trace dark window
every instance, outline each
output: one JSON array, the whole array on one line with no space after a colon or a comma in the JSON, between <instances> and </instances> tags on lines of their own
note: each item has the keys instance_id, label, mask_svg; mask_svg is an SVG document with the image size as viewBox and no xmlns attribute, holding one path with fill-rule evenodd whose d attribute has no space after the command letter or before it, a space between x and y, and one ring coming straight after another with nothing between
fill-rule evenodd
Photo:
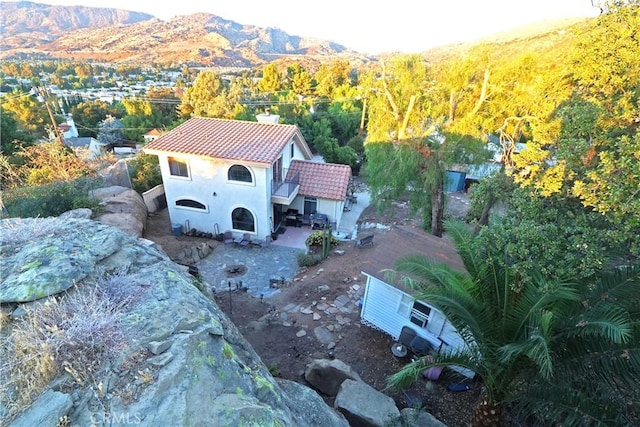
<instances>
[{"instance_id":1,"label":"dark window","mask_svg":"<svg viewBox=\"0 0 640 427\"><path fill-rule=\"evenodd\" d=\"M415 301L412 308L410 316L410 321L416 325L423 328L427 325L431 309L427 306L417 301Z\"/></svg>"},{"instance_id":2,"label":"dark window","mask_svg":"<svg viewBox=\"0 0 640 427\"><path fill-rule=\"evenodd\" d=\"M253 182L251 173L245 166L239 165L234 165L229 168L228 175L228 180L234 181L249 182L249 183Z\"/></svg>"},{"instance_id":3,"label":"dark window","mask_svg":"<svg viewBox=\"0 0 640 427\"><path fill-rule=\"evenodd\" d=\"M254 232L255 230L254 218L250 211L244 208L235 208L232 213L232 219L233 229Z\"/></svg>"},{"instance_id":4,"label":"dark window","mask_svg":"<svg viewBox=\"0 0 640 427\"><path fill-rule=\"evenodd\" d=\"M175 202L177 207L178 206L188 207L192 208L206 210L206 206L203 204L194 200L188 199L180 199Z\"/></svg>"},{"instance_id":5,"label":"dark window","mask_svg":"<svg viewBox=\"0 0 640 427\"><path fill-rule=\"evenodd\" d=\"M188 167L186 161L170 157L169 156L168 161L170 173L173 176L189 177Z\"/></svg>"},{"instance_id":6,"label":"dark window","mask_svg":"<svg viewBox=\"0 0 640 427\"><path fill-rule=\"evenodd\" d=\"M292 143L290 147L290 158L293 159L294 155L294 144Z\"/></svg>"}]
</instances>

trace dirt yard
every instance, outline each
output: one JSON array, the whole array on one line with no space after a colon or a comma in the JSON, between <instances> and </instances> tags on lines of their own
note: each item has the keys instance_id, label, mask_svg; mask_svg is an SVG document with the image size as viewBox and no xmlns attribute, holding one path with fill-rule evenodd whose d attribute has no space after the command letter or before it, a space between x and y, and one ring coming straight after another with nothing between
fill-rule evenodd
<instances>
[{"instance_id":1,"label":"dirt yard","mask_svg":"<svg viewBox=\"0 0 640 427\"><path fill-rule=\"evenodd\" d=\"M386 379L410 360L396 358L390 351L393 342L390 336L360 323L357 301L364 290L365 280L360 270L368 248L355 248L352 242L340 243L337 249L344 252L341 256L334 252L319 265L301 269L291 284L272 297L262 300L242 292L216 295L216 301L248 340L274 375L306 384L303 373L310 360L321 358L337 358L350 365L368 384L394 398L399 408L420 405L448 426L462 426L468 424L480 392L479 384L473 384L472 390L464 392L449 392L446 385L460 381L460 377L444 376L437 382L418 381L411 389L399 392L386 388ZM145 237L160 244L170 258L203 239L184 236L177 238L172 235L166 216L154 215L149 218ZM410 217L407 202L399 201L391 210L380 216L371 205L360 216L359 223L418 225L415 219ZM459 216L464 214L466 198L457 193L458 200L450 200L450 213ZM386 230L374 228L367 234L375 234L375 244L383 244ZM340 311L331 312L331 306L344 308ZM333 404L332 399L325 396L326 403ZM350 300L352 305L340 303ZM311 311L320 315L311 315Z\"/></svg>"}]
</instances>

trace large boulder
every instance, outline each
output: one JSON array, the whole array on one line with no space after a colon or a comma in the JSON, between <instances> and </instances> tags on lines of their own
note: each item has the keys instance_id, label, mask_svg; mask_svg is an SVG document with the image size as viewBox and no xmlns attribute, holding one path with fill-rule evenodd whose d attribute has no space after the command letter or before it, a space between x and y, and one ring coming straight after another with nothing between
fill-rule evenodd
<instances>
[{"instance_id":1,"label":"large boulder","mask_svg":"<svg viewBox=\"0 0 640 427\"><path fill-rule=\"evenodd\" d=\"M191 276L185 268L174 263L157 248L120 230L88 218L0 220L0 261L3 274L0 278L0 292L3 312L24 312L19 316L10 316L11 326L0 331L0 358L14 368L3 374L0 392L8 403L22 401L22 409L30 406L24 397L30 395L31 400L56 402L54 417L72 425L92 425L96 423L185 426L214 425L347 426L346 421L313 390L304 386L277 382L252 348L210 296L197 288L208 289ZM43 412L39 410L22 410L0 404L0 425L56 425L42 420ZM36 299L41 301L25 304L17 301ZM31 407L37 409L44 406L37 403ZM14 298L22 293L30 297Z\"/></svg>"},{"instance_id":2,"label":"large boulder","mask_svg":"<svg viewBox=\"0 0 640 427\"><path fill-rule=\"evenodd\" d=\"M294 420L297 425L310 425L340 427L348 427L349 425L343 415L337 412L332 412L324 410L324 400L313 390L299 383L287 380L277 379L278 383L285 393L285 397L287 405L292 411Z\"/></svg>"},{"instance_id":3,"label":"large boulder","mask_svg":"<svg viewBox=\"0 0 640 427\"><path fill-rule=\"evenodd\" d=\"M145 228L148 210L143 198L135 191L126 187L114 186L93 190L91 194L96 199L100 200L101 208L100 212L95 219L105 224L116 227L135 237L142 237Z\"/></svg>"},{"instance_id":4,"label":"large boulder","mask_svg":"<svg viewBox=\"0 0 640 427\"><path fill-rule=\"evenodd\" d=\"M399 418L400 413L393 399L376 390L369 385L361 381L346 379L341 385L333 406L346 417L351 427L381 427L386 426L390 423Z\"/></svg>"},{"instance_id":5,"label":"large boulder","mask_svg":"<svg viewBox=\"0 0 640 427\"><path fill-rule=\"evenodd\" d=\"M59 425L59 420L67 414L71 408L73 403L71 397L67 394L62 393L50 390L44 393L23 413L11 423L11 427L55 426Z\"/></svg>"},{"instance_id":6,"label":"large boulder","mask_svg":"<svg viewBox=\"0 0 640 427\"><path fill-rule=\"evenodd\" d=\"M4 219L0 231L0 269L3 273L0 285L0 303L15 302L27 302L57 294L67 290L97 270L99 264L113 255L127 251L130 246L125 245L126 236L105 225L84 219L69 218L61 219L51 217L42 219ZM89 228L91 232L81 232Z\"/></svg>"},{"instance_id":7,"label":"large boulder","mask_svg":"<svg viewBox=\"0 0 640 427\"><path fill-rule=\"evenodd\" d=\"M316 389L329 396L334 396L338 393L340 386L345 379L349 379L361 381L360 376L351 367L340 360L336 359L316 359L307 365L305 372L305 379Z\"/></svg>"},{"instance_id":8,"label":"large boulder","mask_svg":"<svg viewBox=\"0 0 640 427\"><path fill-rule=\"evenodd\" d=\"M423 410L412 408L405 408L400 411L400 417L392 422L388 423L385 427L448 427L431 414Z\"/></svg>"}]
</instances>

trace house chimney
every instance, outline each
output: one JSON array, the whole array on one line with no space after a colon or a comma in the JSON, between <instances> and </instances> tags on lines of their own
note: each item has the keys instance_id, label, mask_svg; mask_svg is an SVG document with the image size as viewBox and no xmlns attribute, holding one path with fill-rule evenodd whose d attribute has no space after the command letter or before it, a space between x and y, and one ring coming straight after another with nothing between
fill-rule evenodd
<instances>
[{"instance_id":1,"label":"house chimney","mask_svg":"<svg viewBox=\"0 0 640 427\"><path fill-rule=\"evenodd\" d=\"M279 122L279 115L272 115L270 112L270 108L266 108L265 113L256 115L256 118L259 123L278 124Z\"/></svg>"}]
</instances>

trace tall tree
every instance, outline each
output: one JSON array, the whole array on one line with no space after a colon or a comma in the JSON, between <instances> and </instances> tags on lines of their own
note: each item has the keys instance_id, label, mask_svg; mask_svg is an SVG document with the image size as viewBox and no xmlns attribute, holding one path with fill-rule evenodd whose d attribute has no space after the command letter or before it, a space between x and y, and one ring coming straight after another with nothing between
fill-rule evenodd
<instances>
[{"instance_id":1,"label":"tall tree","mask_svg":"<svg viewBox=\"0 0 640 427\"><path fill-rule=\"evenodd\" d=\"M99 123L99 131L97 137L98 140L104 143L108 144L112 146L117 144L123 141L123 125L121 121L111 116L107 116L104 120Z\"/></svg>"},{"instance_id":2,"label":"tall tree","mask_svg":"<svg viewBox=\"0 0 640 427\"><path fill-rule=\"evenodd\" d=\"M32 137L26 134L20 129L17 121L14 117L12 113L3 109L0 113L0 148L3 155L10 156L15 152L19 150L21 145L25 143L29 143L33 141Z\"/></svg>"},{"instance_id":3,"label":"tall tree","mask_svg":"<svg viewBox=\"0 0 640 427\"><path fill-rule=\"evenodd\" d=\"M8 96L3 97L1 105L2 110L11 113L19 126L34 137L41 137L45 135L45 128L46 124L51 125L47 111L41 102L29 93L15 92Z\"/></svg>"},{"instance_id":4,"label":"tall tree","mask_svg":"<svg viewBox=\"0 0 640 427\"><path fill-rule=\"evenodd\" d=\"M403 56L397 58L388 66L383 63L379 76L367 79L371 85L369 89L369 118L365 148L367 163L366 171L374 202L380 210L385 209L392 200L405 192L409 193L411 209L415 212L421 211L424 226L437 236L442 236L445 204L445 186L447 182L447 169L457 163L474 163L482 161L488 154L484 152L484 146L480 140L463 135L439 133L441 119L432 119L428 100L431 90L430 78L424 61L419 56Z\"/></svg>"},{"instance_id":5,"label":"tall tree","mask_svg":"<svg viewBox=\"0 0 640 427\"><path fill-rule=\"evenodd\" d=\"M97 101L90 101L82 102L72 108L71 113L78 128L78 132L81 137L97 137L98 131L98 124L109 115L116 117L120 117L122 113L104 101L95 100Z\"/></svg>"},{"instance_id":6,"label":"tall tree","mask_svg":"<svg viewBox=\"0 0 640 427\"><path fill-rule=\"evenodd\" d=\"M281 90L284 85L283 78L275 64L270 63L266 65L263 69L262 73L262 77L258 83L258 88L261 92L266 93L275 93Z\"/></svg>"},{"instance_id":7,"label":"tall tree","mask_svg":"<svg viewBox=\"0 0 640 427\"><path fill-rule=\"evenodd\" d=\"M307 95L311 94L312 82L312 78L308 71L303 68L300 64L296 62L290 65L287 69L287 77L289 84L289 86L293 92L299 95Z\"/></svg>"},{"instance_id":8,"label":"tall tree","mask_svg":"<svg viewBox=\"0 0 640 427\"><path fill-rule=\"evenodd\" d=\"M477 407L472 420L474 426L504 425L504 409L509 404L531 402L527 387L530 382L550 384L571 396L564 401L549 399L518 407L528 415L541 415L540 408L553 409L553 422L564 420L566 425L581 425L604 420L612 411L625 405L624 395L591 394L597 386L582 378L565 378L557 368L569 364L570 359L578 363L590 358L601 369L592 376L610 384L620 380L618 390L627 390L639 378L640 356L637 305L640 301L636 288L640 282L640 270L636 268L623 272L619 270L609 279L578 283L545 280L538 274L525 283L509 267L498 261L505 256L477 243L465 223L449 221L447 227L466 268L465 272L453 270L446 265L434 264L421 254L408 255L400 259L396 265L397 272L406 274L403 279L415 292L415 298L428 302L443 312L459 332L466 345L462 349L440 352L429 359L424 357L407 365L388 379L394 387L404 387L419 377L428 367L455 365L473 370L482 382L483 398ZM555 377L569 380L556 383ZM593 353L597 348L602 353Z\"/></svg>"},{"instance_id":9,"label":"tall tree","mask_svg":"<svg viewBox=\"0 0 640 427\"><path fill-rule=\"evenodd\" d=\"M241 93L240 89L235 85L228 87L218 74L213 71L207 70L200 73L192 86L188 88L179 107L180 117L187 118L197 116L202 117L233 118L238 114L241 109L241 105L239 104Z\"/></svg>"},{"instance_id":10,"label":"tall tree","mask_svg":"<svg viewBox=\"0 0 640 427\"><path fill-rule=\"evenodd\" d=\"M334 91L344 85L350 86L352 82L351 80L352 66L347 60L336 60L327 65L326 64L322 64L315 74L314 79L316 83L315 91L318 96L326 97L330 99L334 99Z\"/></svg>"}]
</instances>

